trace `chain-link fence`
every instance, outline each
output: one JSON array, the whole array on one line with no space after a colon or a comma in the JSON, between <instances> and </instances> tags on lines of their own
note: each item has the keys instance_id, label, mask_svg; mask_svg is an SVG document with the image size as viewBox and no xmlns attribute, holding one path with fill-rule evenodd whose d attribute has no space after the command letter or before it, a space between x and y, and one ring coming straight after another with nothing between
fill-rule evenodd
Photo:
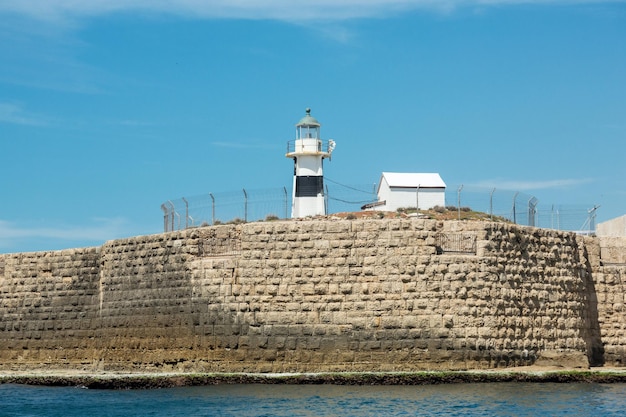
<instances>
[{"instance_id":1,"label":"chain-link fence","mask_svg":"<svg viewBox=\"0 0 626 417\"><path fill-rule=\"evenodd\" d=\"M236 223L285 218L290 218L292 193L290 187L265 189L243 189L239 191L211 193L165 201L162 205L164 232L201 226L228 223ZM538 199L531 195L514 191L459 186L446 189L445 198L447 208L469 209L486 213L493 218L503 218L516 224L563 230L591 233L595 231L596 206L541 205ZM376 191L378 185L347 185L325 178L325 197L327 214L360 211L362 206L377 200Z\"/></svg>"},{"instance_id":2,"label":"chain-link fence","mask_svg":"<svg viewBox=\"0 0 626 417\"><path fill-rule=\"evenodd\" d=\"M179 230L192 227L229 223L247 222L270 218L286 218L290 216L291 194L287 187L279 188L256 190L243 189L239 191L214 193L210 193L166 201L161 206L164 216L164 231Z\"/></svg>"},{"instance_id":3,"label":"chain-link fence","mask_svg":"<svg viewBox=\"0 0 626 417\"><path fill-rule=\"evenodd\" d=\"M446 205L456 207L467 207L472 210L487 213L491 216L503 218L516 224L561 230L573 231L589 234L595 232L595 222L597 206L575 205L542 204L535 196L515 191L460 186L453 189L449 188L446 192Z\"/></svg>"}]
</instances>

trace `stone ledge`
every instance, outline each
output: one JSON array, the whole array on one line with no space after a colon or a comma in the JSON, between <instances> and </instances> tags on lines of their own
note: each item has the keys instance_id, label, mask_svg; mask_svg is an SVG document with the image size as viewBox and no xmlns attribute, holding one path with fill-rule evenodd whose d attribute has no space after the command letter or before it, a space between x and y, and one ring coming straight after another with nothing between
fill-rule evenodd
<instances>
[{"instance_id":1,"label":"stone ledge","mask_svg":"<svg viewBox=\"0 0 626 417\"><path fill-rule=\"evenodd\" d=\"M626 383L626 370L596 368L584 371L576 370L558 370L533 368L526 371L514 371L504 370L425 372L341 372L319 373L97 373L97 374L63 370L26 373L20 372L0 372L0 384L6 383L47 386L77 386L92 389L145 389L226 384L323 384L346 385L418 385L451 383L512 382L525 382L544 383L549 382Z\"/></svg>"}]
</instances>

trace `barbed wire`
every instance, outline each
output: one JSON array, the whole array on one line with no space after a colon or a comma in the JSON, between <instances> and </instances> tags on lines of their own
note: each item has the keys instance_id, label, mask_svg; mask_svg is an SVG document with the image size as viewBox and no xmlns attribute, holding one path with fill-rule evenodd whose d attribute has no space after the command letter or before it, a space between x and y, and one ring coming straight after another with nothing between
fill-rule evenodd
<instances>
[{"instance_id":1,"label":"barbed wire","mask_svg":"<svg viewBox=\"0 0 626 417\"><path fill-rule=\"evenodd\" d=\"M248 222L261 220L286 218L290 217L292 190L286 186L268 189L245 189L215 193L211 192L199 195L168 200L162 204L164 231L170 231L213 224ZM502 218L517 224L554 229L593 233L595 229L596 206L549 205L539 206L538 201L534 196L516 191L466 187L461 186L457 188L448 188L445 193L446 207L465 208L486 213L493 217ZM324 177L327 214L360 211L363 205L377 201L375 185L347 185ZM365 200L362 194L369 194L372 198Z\"/></svg>"}]
</instances>

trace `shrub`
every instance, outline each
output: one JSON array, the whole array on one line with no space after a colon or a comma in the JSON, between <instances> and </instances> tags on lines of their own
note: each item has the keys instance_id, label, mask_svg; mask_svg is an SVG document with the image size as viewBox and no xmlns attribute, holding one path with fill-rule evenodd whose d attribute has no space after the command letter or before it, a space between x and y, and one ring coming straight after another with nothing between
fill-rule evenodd
<instances>
[{"instance_id":1,"label":"shrub","mask_svg":"<svg viewBox=\"0 0 626 417\"><path fill-rule=\"evenodd\" d=\"M265 219L267 221L272 221L279 220L279 217L276 215L272 214L268 214Z\"/></svg>"},{"instance_id":2,"label":"shrub","mask_svg":"<svg viewBox=\"0 0 626 417\"><path fill-rule=\"evenodd\" d=\"M351 220L352 220L356 219L356 215L353 213L349 213L346 217L346 219Z\"/></svg>"},{"instance_id":3,"label":"shrub","mask_svg":"<svg viewBox=\"0 0 626 417\"><path fill-rule=\"evenodd\" d=\"M432 207L432 210L438 213L444 213L446 210L446 208L442 206L437 206L439 205Z\"/></svg>"}]
</instances>

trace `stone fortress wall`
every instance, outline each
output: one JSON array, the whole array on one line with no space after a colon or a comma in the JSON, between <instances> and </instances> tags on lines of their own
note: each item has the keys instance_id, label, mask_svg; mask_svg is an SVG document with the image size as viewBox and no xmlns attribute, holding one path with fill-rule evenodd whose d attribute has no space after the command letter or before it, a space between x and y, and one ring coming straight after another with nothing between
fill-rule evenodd
<instances>
[{"instance_id":1,"label":"stone fortress wall","mask_svg":"<svg viewBox=\"0 0 626 417\"><path fill-rule=\"evenodd\" d=\"M410 219L280 221L218 226L110 241L102 247L0 255L0 369L27 370L40 368L131 371L264 372L384 371L485 369L529 365L576 367L625 365L626 333L624 239L579 236L571 233L499 223Z\"/></svg>"}]
</instances>

